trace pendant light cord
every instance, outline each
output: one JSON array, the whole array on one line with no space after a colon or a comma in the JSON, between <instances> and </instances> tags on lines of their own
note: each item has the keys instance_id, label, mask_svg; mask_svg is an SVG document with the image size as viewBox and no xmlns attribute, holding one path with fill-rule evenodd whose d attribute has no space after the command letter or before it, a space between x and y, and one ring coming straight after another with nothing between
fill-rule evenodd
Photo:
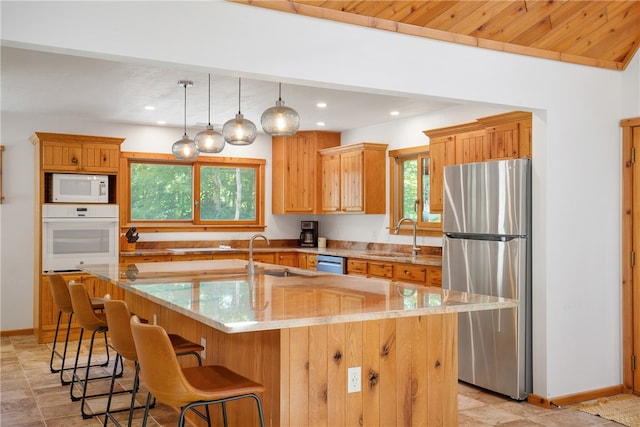
<instances>
[{"instance_id":1,"label":"pendant light cord","mask_svg":"<svg viewBox=\"0 0 640 427\"><path fill-rule=\"evenodd\" d=\"M210 72L208 76L209 78L209 83L208 81L209 86L208 101L208 123L210 127L211 125L211 77Z\"/></svg>"},{"instance_id":2,"label":"pendant light cord","mask_svg":"<svg viewBox=\"0 0 640 427\"><path fill-rule=\"evenodd\" d=\"M283 100L281 98L281 82L279 82L279 101Z\"/></svg>"},{"instance_id":3,"label":"pendant light cord","mask_svg":"<svg viewBox=\"0 0 640 427\"><path fill-rule=\"evenodd\" d=\"M238 114L241 114L241 79L239 76L239 90L238 101L239 109Z\"/></svg>"},{"instance_id":4,"label":"pendant light cord","mask_svg":"<svg viewBox=\"0 0 640 427\"><path fill-rule=\"evenodd\" d=\"M186 130L186 125L187 115L186 111L187 103L186 105L187 89L187 83L184 83L184 106L185 104L184 113L184 134L186 137L187 133Z\"/></svg>"}]
</instances>

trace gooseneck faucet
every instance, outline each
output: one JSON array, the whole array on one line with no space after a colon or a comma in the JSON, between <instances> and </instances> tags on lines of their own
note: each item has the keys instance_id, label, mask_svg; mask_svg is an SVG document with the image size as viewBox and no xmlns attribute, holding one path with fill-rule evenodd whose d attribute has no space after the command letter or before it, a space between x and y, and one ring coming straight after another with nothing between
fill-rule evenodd
<instances>
[{"instance_id":1,"label":"gooseneck faucet","mask_svg":"<svg viewBox=\"0 0 640 427\"><path fill-rule=\"evenodd\" d=\"M413 227L413 241L412 254L413 256L417 256L420 249L417 245L416 242L417 226L416 222L412 219L407 217L403 217L396 223L394 234L398 234L400 230L400 226L403 222L407 222L407 221L411 223Z\"/></svg>"},{"instance_id":2,"label":"gooseneck faucet","mask_svg":"<svg viewBox=\"0 0 640 427\"><path fill-rule=\"evenodd\" d=\"M255 270L253 258L253 243L256 238L261 238L265 240L267 245L271 244L270 243L268 239L265 235L261 234L255 234L250 238L249 243L249 258L247 267L249 276L250 275L254 275Z\"/></svg>"}]
</instances>

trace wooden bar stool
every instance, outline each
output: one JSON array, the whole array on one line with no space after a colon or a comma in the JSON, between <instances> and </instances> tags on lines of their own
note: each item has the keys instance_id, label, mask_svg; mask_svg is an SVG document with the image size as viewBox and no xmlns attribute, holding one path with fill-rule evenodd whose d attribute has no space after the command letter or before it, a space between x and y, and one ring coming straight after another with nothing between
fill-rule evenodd
<instances>
[{"instance_id":1,"label":"wooden bar stool","mask_svg":"<svg viewBox=\"0 0 640 427\"><path fill-rule=\"evenodd\" d=\"M54 305L58 308L58 317L51 354L50 363L50 371L53 373L60 373L60 381L62 385L67 385L72 382L64 379L63 375L64 371L73 369L73 367L65 367L68 344L73 314L73 309L68 286L63 276L57 273L49 273L47 276L50 286L51 293L54 301ZM68 320L63 352L61 354L56 348L61 321L63 314L68 314ZM101 298L91 298L92 310L103 310L103 302ZM61 368L54 368L54 357L61 360ZM106 366L109 361L108 359L107 362L99 365Z\"/></svg>"},{"instance_id":2,"label":"wooden bar stool","mask_svg":"<svg viewBox=\"0 0 640 427\"><path fill-rule=\"evenodd\" d=\"M246 398L255 399L261 427L264 427L264 418L260 399L257 394L264 391L264 386L234 372L223 366L204 366L181 368L166 331L160 326L141 323L136 316L132 316L130 323L140 366L140 374L150 393L147 398L143 426L146 422L152 395L165 404L181 408L178 426L184 426L186 411L200 406L221 403L224 425L227 426L226 402ZM195 413L206 419L199 411ZM207 420L210 426L210 418Z\"/></svg>"},{"instance_id":3,"label":"wooden bar stool","mask_svg":"<svg viewBox=\"0 0 640 427\"><path fill-rule=\"evenodd\" d=\"M131 390L131 400L129 410L128 426L131 426L132 422L134 409L141 409L145 406L135 407L135 397L139 387L139 371L140 371L136 349L131 330L130 322L131 314L125 301L119 300L112 300L107 294L104 299L104 305L111 343L111 347L117 352L116 358L123 358L134 362L135 372L133 386ZM202 361L199 353L205 349L202 345L191 342L179 335L173 334L168 334L170 341L176 356L194 355L199 366L202 366ZM106 426L109 420L119 426L119 422L113 417L111 409L112 396L116 378L117 362L114 366L109 396L105 414L104 426Z\"/></svg>"},{"instance_id":4,"label":"wooden bar stool","mask_svg":"<svg viewBox=\"0 0 640 427\"><path fill-rule=\"evenodd\" d=\"M74 283L73 281L69 283L69 288L73 309L77 320L81 327L70 390L70 396L72 401L81 400L81 413L84 419L90 418L97 415L103 415L105 412L93 413L89 413L85 412L85 406L87 399L109 395L109 392L89 394L87 392L89 381L105 379L110 379L112 375L90 377L90 362L93 354L95 339L96 335L100 333L104 335L105 348L107 355L107 360L109 360L109 346L107 340L108 325L106 319L106 314L102 312L95 312L92 307L90 298L84 284L80 283ZM91 331L91 339L89 347L88 362L85 366L84 376L81 377L78 371L78 362L80 354L83 335L85 331ZM74 391L76 383L82 388L82 396L75 396ZM120 372L117 376L122 376L124 366L120 358ZM118 366L118 359L115 359L115 365Z\"/></svg>"}]
</instances>

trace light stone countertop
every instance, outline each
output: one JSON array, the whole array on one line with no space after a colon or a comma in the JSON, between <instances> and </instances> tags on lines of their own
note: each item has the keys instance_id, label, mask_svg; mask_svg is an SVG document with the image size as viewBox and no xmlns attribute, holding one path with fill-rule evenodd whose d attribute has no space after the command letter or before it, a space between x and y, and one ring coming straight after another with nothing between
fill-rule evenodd
<instances>
[{"instance_id":1,"label":"light stone countertop","mask_svg":"<svg viewBox=\"0 0 640 427\"><path fill-rule=\"evenodd\" d=\"M246 273L247 260L226 260L180 261L128 264L98 264L81 266L82 271L119 285L124 289L221 331L231 333L279 329L356 321L360 321L517 307L517 301L503 298L472 294L385 280L317 272L256 262L256 274L252 277Z\"/></svg>"}]
</instances>

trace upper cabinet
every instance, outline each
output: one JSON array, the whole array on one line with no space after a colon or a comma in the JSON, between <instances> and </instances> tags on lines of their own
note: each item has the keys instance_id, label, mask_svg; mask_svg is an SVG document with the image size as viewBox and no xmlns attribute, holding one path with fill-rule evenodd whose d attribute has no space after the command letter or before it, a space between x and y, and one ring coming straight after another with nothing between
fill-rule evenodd
<instances>
[{"instance_id":1,"label":"upper cabinet","mask_svg":"<svg viewBox=\"0 0 640 427\"><path fill-rule=\"evenodd\" d=\"M294 136L272 137L272 157L273 161L272 182L272 214L309 214L320 213L321 181L321 169L319 150L340 145L340 132L309 131L299 131Z\"/></svg>"},{"instance_id":2,"label":"upper cabinet","mask_svg":"<svg viewBox=\"0 0 640 427\"><path fill-rule=\"evenodd\" d=\"M117 173L119 169L120 146L124 139L117 138L45 133L37 132L33 137L40 145L41 170L46 171L81 173Z\"/></svg>"},{"instance_id":3,"label":"upper cabinet","mask_svg":"<svg viewBox=\"0 0 640 427\"><path fill-rule=\"evenodd\" d=\"M385 168L387 144L369 143L360 143L320 150L322 177L322 213L351 213L382 214L386 212Z\"/></svg>"},{"instance_id":4,"label":"upper cabinet","mask_svg":"<svg viewBox=\"0 0 640 427\"><path fill-rule=\"evenodd\" d=\"M444 167L448 165L514 158L531 157L532 125L532 113L518 111L477 119L475 122L423 131L430 139L429 145L431 166L430 175L430 207L432 213L442 213L444 188L443 175Z\"/></svg>"}]
</instances>

